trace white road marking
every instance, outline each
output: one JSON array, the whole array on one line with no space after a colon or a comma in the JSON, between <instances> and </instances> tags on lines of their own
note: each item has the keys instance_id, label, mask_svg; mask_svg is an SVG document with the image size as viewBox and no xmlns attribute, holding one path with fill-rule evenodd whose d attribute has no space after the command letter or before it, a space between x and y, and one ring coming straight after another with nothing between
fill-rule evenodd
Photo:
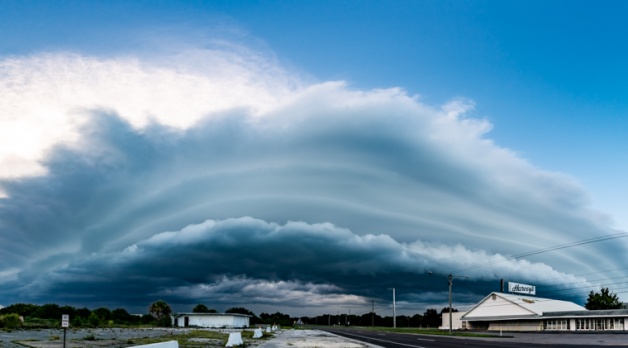
<instances>
[{"instance_id":1,"label":"white road marking","mask_svg":"<svg viewBox=\"0 0 628 348\"><path fill-rule=\"evenodd\" d=\"M343 333L343 334L359 337L372 340L390 343L400 345L409 347L422 348L426 348L426 347L414 345L407 344L395 342L393 341L384 340L366 336L357 335L344 332Z\"/></svg>"}]
</instances>

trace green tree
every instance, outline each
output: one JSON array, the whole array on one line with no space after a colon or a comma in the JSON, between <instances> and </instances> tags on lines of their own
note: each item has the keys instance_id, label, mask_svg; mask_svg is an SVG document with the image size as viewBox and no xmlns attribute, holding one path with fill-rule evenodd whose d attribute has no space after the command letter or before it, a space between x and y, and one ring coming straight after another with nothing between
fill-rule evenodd
<instances>
[{"instance_id":1,"label":"green tree","mask_svg":"<svg viewBox=\"0 0 628 348\"><path fill-rule=\"evenodd\" d=\"M590 291L585 307L590 310L611 309L618 309L622 308L623 304L619 299L617 295L613 293L607 288L603 288L598 292Z\"/></svg>"},{"instance_id":2,"label":"green tree","mask_svg":"<svg viewBox=\"0 0 628 348\"><path fill-rule=\"evenodd\" d=\"M233 307L226 310L225 313L233 313L249 315L253 317L257 317L256 316L254 313L247 309L242 307Z\"/></svg>"},{"instance_id":3,"label":"green tree","mask_svg":"<svg viewBox=\"0 0 628 348\"><path fill-rule=\"evenodd\" d=\"M75 328L83 327L84 325L85 319L79 316L74 316L76 317L71 317L71 326Z\"/></svg>"},{"instance_id":4,"label":"green tree","mask_svg":"<svg viewBox=\"0 0 628 348\"><path fill-rule=\"evenodd\" d=\"M272 314L265 313L261 313L260 316L262 323L267 324L277 324L283 326L292 326L293 321L289 315L278 312Z\"/></svg>"},{"instance_id":5,"label":"green tree","mask_svg":"<svg viewBox=\"0 0 628 348\"><path fill-rule=\"evenodd\" d=\"M170 307L166 302L162 300L159 300L154 302L150 305L148 309L149 313L155 317L158 321L165 317L168 317L171 313L172 311Z\"/></svg>"},{"instance_id":6,"label":"green tree","mask_svg":"<svg viewBox=\"0 0 628 348\"><path fill-rule=\"evenodd\" d=\"M83 319L88 319L91 313L91 309L90 311L89 309L84 307L85 308L80 308L76 310L76 315L77 317L81 317Z\"/></svg>"},{"instance_id":7,"label":"green tree","mask_svg":"<svg viewBox=\"0 0 628 348\"><path fill-rule=\"evenodd\" d=\"M140 319L140 323L148 325L154 324L156 320L155 317L150 314L144 314Z\"/></svg>"},{"instance_id":8,"label":"green tree","mask_svg":"<svg viewBox=\"0 0 628 348\"><path fill-rule=\"evenodd\" d=\"M111 319L115 321L117 323L125 324L126 323L130 323L134 322L134 316L128 313L125 309L121 308L116 308L118 309L114 309L111 313Z\"/></svg>"},{"instance_id":9,"label":"green tree","mask_svg":"<svg viewBox=\"0 0 628 348\"><path fill-rule=\"evenodd\" d=\"M440 313L442 314L443 313L449 313L449 308L447 305L445 308L444 306ZM458 312L458 310L452 307L452 313L457 312Z\"/></svg>"},{"instance_id":10,"label":"green tree","mask_svg":"<svg viewBox=\"0 0 628 348\"><path fill-rule=\"evenodd\" d=\"M106 322L110 320L111 320L112 315L111 311L108 308L102 307L99 308L92 311L92 312L96 314L101 320Z\"/></svg>"},{"instance_id":11,"label":"green tree","mask_svg":"<svg viewBox=\"0 0 628 348\"><path fill-rule=\"evenodd\" d=\"M62 314L66 314L69 315L70 319L76 317L77 309L72 306L67 305L60 307L60 309L59 309Z\"/></svg>"},{"instance_id":12,"label":"green tree","mask_svg":"<svg viewBox=\"0 0 628 348\"><path fill-rule=\"evenodd\" d=\"M441 318L436 309L427 309L423 316L424 324L429 327L439 327L441 324L442 319Z\"/></svg>"},{"instance_id":13,"label":"green tree","mask_svg":"<svg viewBox=\"0 0 628 348\"><path fill-rule=\"evenodd\" d=\"M10 313L12 314L1 315L0 318L0 327L8 328L9 329L13 329L22 326L22 322L18 314L14 313Z\"/></svg>"},{"instance_id":14,"label":"green tree","mask_svg":"<svg viewBox=\"0 0 628 348\"><path fill-rule=\"evenodd\" d=\"M198 304L193 308L192 312L195 313L209 313L209 309L206 305L202 304Z\"/></svg>"},{"instance_id":15,"label":"green tree","mask_svg":"<svg viewBox=\"0 0 628 348\"><path fill-rule=\"evenodd\" d=\"M39 307L39 305L34 304L30 304L18 303L17 304L13 304L8 306L1 309L0 310L0 314L7 314L16 313L19 315L24 317L31 316L33 312L35 312Z\"/></svg>"},{"instance_id":16,"label":"green tree","mask_svg":"<svg viewBox=\"0 0 628 348\"><path fill-rule=\"evenodd\" d=\"M91 327L96 327L100 326L101 322L101 318L96 314L97 313L91 312L90 316L89 314L88 322Z\"/></svg>"},{"instance_id":17,"label":"green tree","mask_svg":"<svg viewBox=\"0 0 628 348\"><path fill-rule=\"evenodd\" d=\"M61 319L62 313L60 306L56 304L44 304L31 314L33 317L45 319Z\"/></svg>"}]
</instances>

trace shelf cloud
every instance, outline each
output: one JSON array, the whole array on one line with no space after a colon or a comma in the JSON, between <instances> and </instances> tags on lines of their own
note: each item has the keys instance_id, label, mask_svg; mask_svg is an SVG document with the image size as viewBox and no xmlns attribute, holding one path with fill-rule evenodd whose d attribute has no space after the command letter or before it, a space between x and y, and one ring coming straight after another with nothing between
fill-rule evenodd
<instances>
[{"instance_id":1,"label":"shelf cloud","mask_svg":"<svg viewBox=\"0 0 628 348\"><path fill-rule=\"evenodd\" d=\"M401 299L419 305L416 295L425 292L437 299L446 286L428 273L468 272L469 278L459 290L470 303L487 294L502 278L548 286L569 283L590 284L579 275L595 268L610 269L625 246L623 239L568 248L512 260L512 255L615 233L604 214L591 210L585 188L570 176L537 168L513 150L501 147L490 139L491 123L475 116L474 102L459 98L442 105L428 105L398 87L359 91L342 81L310 82L280 67L275 60L245 49L197 49L161 57L99 57L60 52L0 59L0 185L0 256L0 294L9 301L64 302L88 306L97 303L141 308L161 297L185 310L199 301L226 307L231 304L259 308L272 306L324 308L345 304L368 306L369 300L386 296L388 287L402 288ZM570 297L582 298L584 291Z\"/></svg>"}]
</instances>

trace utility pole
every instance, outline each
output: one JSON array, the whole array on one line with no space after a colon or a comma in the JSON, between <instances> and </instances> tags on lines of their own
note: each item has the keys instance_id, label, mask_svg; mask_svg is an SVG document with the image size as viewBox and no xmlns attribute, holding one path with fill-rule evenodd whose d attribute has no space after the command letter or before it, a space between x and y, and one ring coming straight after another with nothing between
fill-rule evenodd
<instances>
[{"instance_id":1,"label":"utility pole","mask_svg":"<svg viewBox=\"0 0 628 348\"><path fill-rule=\"evenodd\" d=\"M371 311L372 315L372 327L374 327L374 300L372 300L372 313Z\"/></svg>"},{"instance_id":2,"label":"utility pole","mask_svg":"<svg viewBox=\"0 0 628 348\"><path fill-rule=\"evenodd\" d=\"M463 278L467 279L470 277L466 276L461 276L449 274L447 277L448 281L448 287L449 307L449 311L448 309L449 315L449 335L453 334L452 333L452 289L453 279L456 278ZM430 270L429 275L433 274Z\"/></svg>"},{"instance_id":3,"label":"utility pole","mask_svg":"<svg viewBox=\"0 0 628 348\"><path fill-rule=\"evenodd\" d=\"M396 328L396 309L395 292L395 288L391 289L393 290L393 328Z\"/></svg>"},{"instance_id":4,"label":"utility pole","mask_svg":"<svg viewBox=\"0 0 628 348\"><path fill-rule=\"evenodd\" d=\"M396 293L395 288L389 288L387 289L392 289L393 293L393 328L396 328L396 302L395 295Z\"/></svg>"},{"instance_id":5,"label":"utility pole","mask_svg":"<svg viewBox=\"0 0 628 348\"><path fill-rule=\"evenodd\" d=\"M451 336L452 332L452 288L453 278L452 274L449 274L448 277L449 298L449 333Z\"/></svg>"}]
</instances>

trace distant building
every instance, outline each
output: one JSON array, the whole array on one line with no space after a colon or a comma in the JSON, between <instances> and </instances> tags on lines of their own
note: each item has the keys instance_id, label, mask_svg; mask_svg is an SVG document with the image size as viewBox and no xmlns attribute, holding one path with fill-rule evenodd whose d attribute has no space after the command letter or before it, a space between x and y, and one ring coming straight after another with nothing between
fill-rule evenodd
<instances>
[{"instance_id":1,"label":"distant building","mask_svg":"<svg viewBox=\"0 0 628 348\"><path fill-rule=\"evenodd\" d=\"M171 320L172 326L179 327L193 327L216 328L245 328L250 326L250 317L249 315L234 313L179 313L177 314L171 315Z\"/></svg>"},{"instance_id":2,"label":"distant building","mask_svg":"<svg viewBox=\"0 0 628 348\"><path fill-rule=\"evenodd\" d=\"M458 323L457 316L452 316L452 329L474 329L496 331L628 331L628 310L624 309L610 310L589 310L572 302L522 295L493 292L467 312L462 312ZM448 328L448 313L443 313L443 328Z\"/></svg>"}]
</instances>

